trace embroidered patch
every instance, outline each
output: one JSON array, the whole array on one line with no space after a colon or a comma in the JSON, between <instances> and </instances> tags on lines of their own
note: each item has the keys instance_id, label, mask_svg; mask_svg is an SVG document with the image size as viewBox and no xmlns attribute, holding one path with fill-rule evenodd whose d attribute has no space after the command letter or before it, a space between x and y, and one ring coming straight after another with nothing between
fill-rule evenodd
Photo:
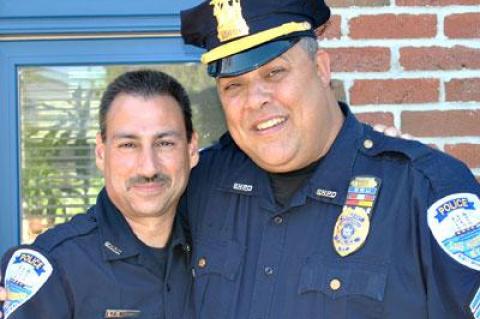
<instances>
[{"instance_id":1,"label":"embroidered patch","mask_svg":"<svg viewBox=\"0 0 480 319\"><path fill-rule=\"evenodd\" d=\"M471 311L474 316L475 319L480 319L480 289L479 289L472 300L469 306Z\"/></svg>"},{"instance_id":2,"label":"embroidered patch","mask_svg":"<svg viewBox=\"0 0 480 319\"><path fill-rule=\"evenodd\" d=\"M477 195L469 193L457 193L445 197L435 202L427 211L427 218L428 224L433 235L440 246L447 254L458 262L472 269L480 270L480 202Z\"/></svg>"},{"instance_id":3,"label":"embroidered patch","mask_svg":"<svg viewBox=\"0 0 480 319\"><path fill-rule=\"evenodd\" d=\"M6 270L4 282L8 297L4 304L3 308L5 319L7 319L15 310L26 302L35 295L38 290L43 286L52 273L53 269L49 261L43 255L36 251L29 249L19 249L11 257Z\"/></svg>"}]
</instances>

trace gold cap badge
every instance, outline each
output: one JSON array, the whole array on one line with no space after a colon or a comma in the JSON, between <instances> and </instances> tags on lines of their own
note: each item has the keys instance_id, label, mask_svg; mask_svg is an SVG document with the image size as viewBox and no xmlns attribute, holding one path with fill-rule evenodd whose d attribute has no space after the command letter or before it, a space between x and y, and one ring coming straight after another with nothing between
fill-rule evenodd
<instances>
[{"instance_id":1,"label":"gold cap badge","mask_svg":"<svg viewBox=\"0 0 480 319\"><path fill-rule=\"evenodd\" d=\"M242 14L242 10L240 0L212 0L209 4L213 6L213 13L217 20L217 33L218 39L222 42L226 41L242 36L249 35L249 28Z\"/></svg>"}]
</instances>

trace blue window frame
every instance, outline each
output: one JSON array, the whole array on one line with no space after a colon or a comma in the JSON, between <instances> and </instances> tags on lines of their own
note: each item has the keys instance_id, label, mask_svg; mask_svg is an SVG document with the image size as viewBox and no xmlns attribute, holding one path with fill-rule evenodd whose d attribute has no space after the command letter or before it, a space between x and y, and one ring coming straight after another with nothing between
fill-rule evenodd
<instances>
[{"instance_id":1,"label":"blue window frame","mask_svg":"<svg viewBox=\"0 0 480 319\"><path fill-rule=\"evenodd\" d=\"M0 198L0 255L8 248L20 242L20 190L19 117L17 77L18 68L25 66L53 66L166 63L179 62L198 62L200 50L184 45L179 35L179 10L193 5L200 1L186 0L167 1L139 0L115 0L101 1L95 0L75 1L53 0L33 0L27 1L3 0L0 6ZM85 34L95 33L95 37L83 39L74 38L65 40L24 37L24 35L41 34L55 35L62 34L67 35L72 33ZM137 32L157 32L157 37L149 37L147 33L138 38L129 38ZM106 38L102 35L111 35L112 32L124 32L119 38Z\"/></svg>"}]
</instances>

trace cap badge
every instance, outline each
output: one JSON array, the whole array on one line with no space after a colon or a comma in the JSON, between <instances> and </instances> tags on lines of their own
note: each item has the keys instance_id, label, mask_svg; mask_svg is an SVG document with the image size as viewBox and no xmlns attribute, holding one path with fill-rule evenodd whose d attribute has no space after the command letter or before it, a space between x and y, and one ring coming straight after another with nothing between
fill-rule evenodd
<instances>
[{"instance_id":1,"label":"cap badge","mask_svg":"<svg viewBox=\"0 0 480 319\"><path fill-rule=\"evenodd\" d=\"M212 0L209 4L213 6L213 13L217 20L217 33L218 39L222 42L226 41L242 36L249 35L249 28L242 14L242 10L240 0Z\"/></svg>"},{"instance_id":2,"label":"cap badge","mask_svg":"<svg viewBox=\"0 0 480 319\"><path fill-rule=\"evenodd\" d=\"M346 201L344 205L341 213L337 219L334 229L333 238L333 244L336 251L340 256L344 257L356 251L362 247L368 237L374 204L381 184L380 179L370 176L356 176L350 182Z\"/></svg>"}]
</instances>

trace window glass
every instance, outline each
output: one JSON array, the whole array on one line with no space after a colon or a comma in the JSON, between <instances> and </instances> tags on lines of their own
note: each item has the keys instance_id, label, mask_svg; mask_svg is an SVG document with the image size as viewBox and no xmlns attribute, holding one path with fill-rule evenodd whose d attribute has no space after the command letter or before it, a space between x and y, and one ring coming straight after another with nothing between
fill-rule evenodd
<instances>
[{"instance_id":1,"label":"window glass","mask_svg":"<svg viewBox=\"0 0 480 319\"><path fill-rule=\"evenodd\" d=\"M101 94L108 83L125 71L142 68L149 68L161 70L176 77L186 88L192 101L192 108L195 127L199 133L201 147L215 142L225 130L224 120L216 93L214 80L207 76L204 66L193 64L133 65L41 67L23 67L19 69L19 100L21 125L21 192L22 214L22 243L28 243L34 240L37 235L53 225L67 221L75 214L84 212L95 203L96 196L103 185L103 181L95 166L94 154L95 136L98 128L97 115Z\"/></svg>"}]
</instances>

